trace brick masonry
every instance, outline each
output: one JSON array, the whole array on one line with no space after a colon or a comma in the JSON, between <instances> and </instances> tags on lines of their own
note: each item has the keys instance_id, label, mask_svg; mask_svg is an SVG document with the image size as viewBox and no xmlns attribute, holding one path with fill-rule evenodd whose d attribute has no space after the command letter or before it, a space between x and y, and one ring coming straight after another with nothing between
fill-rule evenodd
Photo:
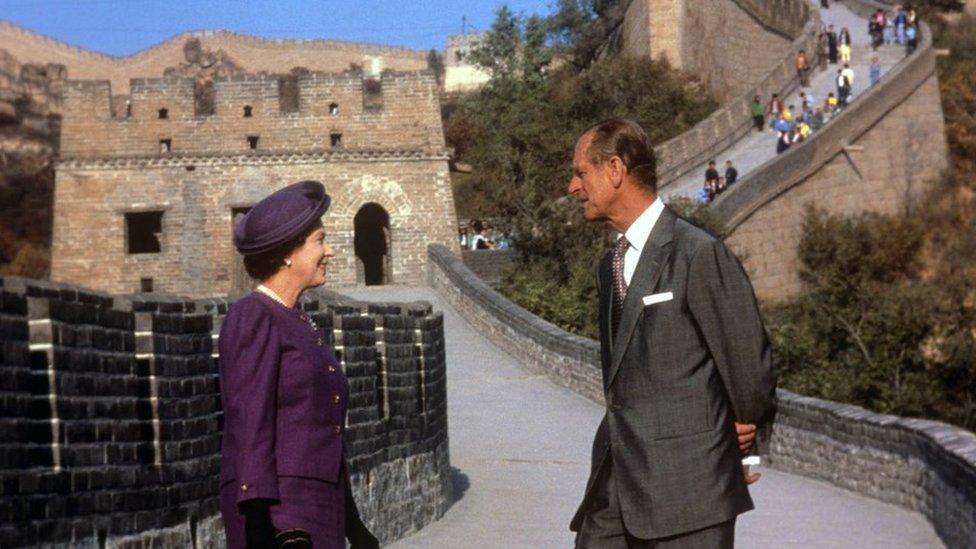
<instances>
[{"instance_id":1,"label":"brick masonry","mask_svg":"<svg viewBox=\"0 0 976 549\"><path fill-rule=\"evenodd\" d=\"M947 166L947 148L930 29L923 27L923 42L915 54L899 64L875 86L833 120L812 139L776 157L745 177L729 192L723 194L712 207L730 232L726 242L743 258L759 297L765 300L778 300L794 296L801 288L798 273L800 265L797 254L805 208L809 204L840 214L854 214L866 211L890 214L906 211Z\"/></svg>"},{"instance_id":2,"label":"brick masonry","mask_svg":"<svg viewBox=\"0 0 976 549\"><path fill-rule=\"evenodd\" d=\"M976 545L976 435L963 429L932 421L876 414L854 406L825 401L778 390L779 413L770 434L759 444L771 467L815 478L922 513L948 547L971 547ZM515 357L530 370L599 403L604 403L598 343L566 332L523 309L490 288L447 249L433 244L429 249L429 281L432 287L482 334Z\"/></svg>"},{"instance_id":3,"label":"brick masonry","mask_svg":"<svg viewBox=\"0 0 976 549\"><path fill-rule=\"evenodd\" d=\"M9 277L0 281L0 546L35 545L109 547L181 546L223 547L223 534L217 504L221 421L216 350L220 323L230 302L224 298L194 300L146 295L115 296L69 285ZM388 543L440 517L451 502L443 318L426 303L369 304L347 301L321 290L304 297L302 305L328 334L351 384L347 436L347 457L355 493L365 519L381 540Z\"/></svg>"},{"instance_id":4,"label":"brick masonry","mask_svg":"<svg viewBox=\"0 0 976 549\"><path fill-rule=\"evenodd\" d=\"M518 251L511 249L506 250L462 250L462 258L464 265L490 286L495 287L500 283L505 272L516 263Z\"/></svg>"},{"instance_id":5,"label":"brick masonry","mask_svg":"<svg viewBox=\"0 0 976 549\"><path fill-rule=\"evenodd\" d=\"M51 279L83 284L115 294L138 291L141 278L153 278L155 291L197 297L231 292L236 259L232 244L232 209L250 206L280 187L305 178L323 181L334 202L324 219L328 241L336 251L329 282L336 284L360 283L362 269L353 250L353 220L362 205L378 203L390 216L390 276L388 282L413 285L424 280L426 245L433 241L457 248L455 212L438 106L436 81L430 73L387 73L380 79L382 108L367 107L362 76L313 73L297 77L298 111L281 112L278 76L241 76L215 82L216 108L213 115L194 114L193 79L140 79L132 83L131 116L113 117L109 82L68 82L65 92L61 158L57 166ZM160 253L127 254L125 213L138 211L163 211ZM343 145L333 147L329 136L340 132ZM160 151L160 139L171 139L170 152ZM250 149L247 136L258 136L257 149ZM158 116L162 108L168 110L165 120Z\"/></svg>"},{"instance_id":6,"label":"brick masonry","mask_svg":"<svg viewBox=\"0 0 976 549\"><path fill-rule=\"evenodd\" d=\"M375 59L379 70L412 71L427 69L426 51L398 47L327 40L299 40L269 39L223 31L207 31L184 33L130 56L116 57L79 48L0 20L0 49L5 50L20 62L44 65L51 63L66 66L69 78L83 80L111 79L115 93L128 94L130 79L162 76L167 68L178 67L185 63L184 46L189 39L198 39L204 51L223 52L249 73L280 73L289 71L294 67L303 67L312 71L339 72L348 69L353 63L371 71Z\"/></svg>"},{"instance_id":7,"label":"brick masonry","mask_svg":"<svg viewBox=\"0 0 976 549\"><path fill-rule=\"evenodd\" d=\"M809 16L807 2L800 0L629 0L624 0L624 14L620 26L610 39L618 43L622 54L637 57L666 58L673 66L697 75L711 93L725 101L751 88L782 60L785 53L795 54L791 43L800 35Z\"/></svg>"}]
</instances>

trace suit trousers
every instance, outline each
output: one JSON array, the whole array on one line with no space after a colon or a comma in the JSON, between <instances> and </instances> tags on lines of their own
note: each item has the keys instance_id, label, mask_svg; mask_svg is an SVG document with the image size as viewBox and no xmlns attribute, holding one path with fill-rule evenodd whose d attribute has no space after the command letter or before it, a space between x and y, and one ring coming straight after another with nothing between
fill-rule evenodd
<instances>
[{"instance_id":1,"label":"suit trousers","mask_svg":"<svg viewBox=\"0 0 976 549\"><path fill-rule=\"evenodd\" d=\"M667 537L647 540L635 538L626 529L623 522L613 476L612 456L607 456L591 493L590 509L585 516L578 532L575 545L577 549L733 549L734 543L735 518L703 529Z\"/></svg>"}]
</instances>

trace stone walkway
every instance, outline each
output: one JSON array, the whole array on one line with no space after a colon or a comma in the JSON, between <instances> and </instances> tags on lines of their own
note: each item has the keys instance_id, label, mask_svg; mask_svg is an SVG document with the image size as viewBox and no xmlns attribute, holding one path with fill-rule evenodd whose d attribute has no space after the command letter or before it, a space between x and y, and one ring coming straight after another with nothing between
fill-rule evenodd
<instances>
[{"instance_id":1,"label":"stone walkway","mask_svg":"<svg viewBox=\"0 0 976 549\"><path fill-rule=\"evenodd\" d=\"M339 288L340 292L365 301L429 301L445 315L450 450L458 498L442 519L391 546L396 549L569 548L574 542L567 525L582 495L589 469L589 452L593 435L602 415L602 407L521 368L518 362L479 334L429 288L388 287L378 288ZM942 547L929 523L919 515L819 482L762 468L764 476L751 490L758 509L741 517L737 526L737 548L909 548Z\"/></svg>"},{"instance_id":2,"label":"stone walkway","mask_svg":"<svg viewBox=\"0 0 976 549\"><path fill-rule=\"evenodd\" d=\"M840 2L832 2L829 9L821 9L821 18L825 25L833 24L838 34L843 27L847 27L852 36L852 67L855 72L852 101L856 100L870 86L869 67L873 56L877 55L882 68L882 76L906 56L904 47L896 44L881 46L876 53L870 46L870 37L867 31L868 21L855 14ZM740 179L776 156L776 132L769 128L769 118L764 132L752 131L730 148L716 155L715 159L720 174L724 176L725 160L731 160L738 171ZM836 72L842 65L828 65L826 70L812 73L811 86L797 91L786 98L785 105L800 105L799 92L804 90L811 93L817 105L822 106L829 92L836 93ZM666 198L675 195L695 197L703 185L707 161L674 182L662 188L662 195ZM763 103L768 103L770 97L762 97ZM819 1L811 2L819 7Z\"/></svg>"}]
</instances>

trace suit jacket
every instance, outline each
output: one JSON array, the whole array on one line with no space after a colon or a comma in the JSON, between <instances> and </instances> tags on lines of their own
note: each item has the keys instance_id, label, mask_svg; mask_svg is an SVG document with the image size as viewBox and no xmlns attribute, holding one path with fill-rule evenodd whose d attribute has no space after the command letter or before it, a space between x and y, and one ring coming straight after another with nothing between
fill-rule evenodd
<instances>
[{"instance_id":1,"label":"suit jacket","mask_svg":"<svg viewBox=\"0 0 976 549\"><path fill-rule=\"evenodd\" d=\"M222 324L219 341L219 377L224 418L221 457L221 487L232 482L237 484L237 503L256 498L279 499L278 476L295 476L337 482L343 458L343 434L350 387L321 329L313 329L304 312L284 306L256 291L233 304Z\"/></svg>"},{"instance_id":2,"label":"suit jacket","mask_svg":"<svg viewBox=\"0 0 976 549\"><path fill-rule=\"evenodd\" d=\"M651 231L629 286L617 334L609 334L612 280L609 253L598 266L601 346L606 412L594 439L591 474L583 501L570 526L577 531L589 506L590 493L604 463L610 460L625 529L638 538L650 539L680 534L723 522L753 508L743 476L733 421L760 424L773 418L775 387L769 345L750 282L740 263L721 241L665 208ZM645 306L642 297L670 291L673 298Z\"/></svg>"}]
</instances>

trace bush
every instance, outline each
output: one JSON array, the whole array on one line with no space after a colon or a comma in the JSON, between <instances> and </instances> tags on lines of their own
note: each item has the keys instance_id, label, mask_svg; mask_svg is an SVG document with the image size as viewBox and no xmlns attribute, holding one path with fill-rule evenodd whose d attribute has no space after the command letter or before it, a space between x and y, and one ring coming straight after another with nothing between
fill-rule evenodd
<instances>
[{"instance_id":1,"label":"bush","mask_svg":"<svg viewBox=\"0 0 976 549\"><path fill-rule=\"evenodd\" d=\"M976 428L976 280L961 273L941 276L931 281L923 280L921 254L927 237L921 214L898 217L871 215L843 218L812 209L807 212L799 252L805 293L794 301L768 309L768 327L776 352L779 378L783 387L803 394L861 405L885 413L941 419L971 429Z\"/></svg>"}]
</instances>

